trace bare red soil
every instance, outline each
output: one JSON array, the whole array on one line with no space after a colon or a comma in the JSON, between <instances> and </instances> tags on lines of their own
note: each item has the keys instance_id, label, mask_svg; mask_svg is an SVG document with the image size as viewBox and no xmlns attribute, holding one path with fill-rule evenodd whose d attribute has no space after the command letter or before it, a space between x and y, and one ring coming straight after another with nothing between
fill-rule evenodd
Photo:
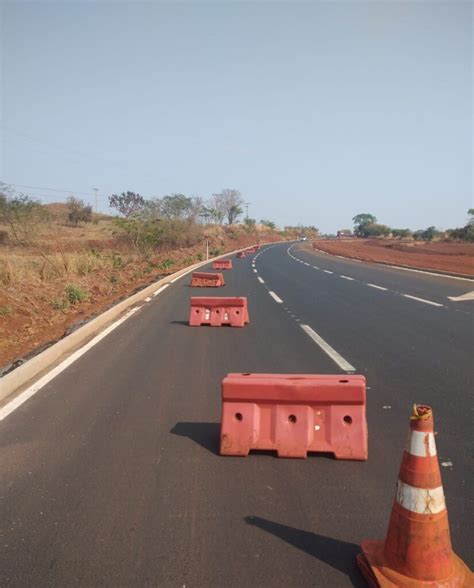
<instances>
[{"instance_id":1,"label":"bare red soil","mask_svg":"<svg viewBox=\"0 0 474 588\"><path fill-rule=\"evenodd\" d=\"M413 268L424 269L465 275L474 277L474 243L460 243L444 242L427 243L372 239L334 240L318 240L304 246L307 250L318 249L331 254L373 262L385 263Z\"/></svg>"}]
</instances>

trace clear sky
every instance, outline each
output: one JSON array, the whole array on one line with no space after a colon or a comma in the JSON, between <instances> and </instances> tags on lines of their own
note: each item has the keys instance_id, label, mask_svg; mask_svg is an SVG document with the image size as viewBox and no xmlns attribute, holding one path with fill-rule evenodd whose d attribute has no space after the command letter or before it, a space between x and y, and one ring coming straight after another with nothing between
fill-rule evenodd
<instances>
[{"instance_id":1,"label":"clear sky","mask_svg":"<svg viewBox=\"0 0 474 588\"><path fill-rule=\"evenodd\" d=\"M90 194L96 186L102 196L118 191L135 190L148 197L178 192L206 197L225 188L238 188L249 203L249 216L274 220L279 224L313 224L327 232L352 226L351 217L360 212L374 213L380 222L397 227L424 228L432 224L442 228L466 224L466 210L473 205L472 144L472 62L473 3L453 0L408 2L349 1L305 2L127 2L95 1L29 2L0 0L2 68L0 179L13 184L63 189ZM33 195L68 196L36 189L24 189Z\"/></svg>"}]
</instances>

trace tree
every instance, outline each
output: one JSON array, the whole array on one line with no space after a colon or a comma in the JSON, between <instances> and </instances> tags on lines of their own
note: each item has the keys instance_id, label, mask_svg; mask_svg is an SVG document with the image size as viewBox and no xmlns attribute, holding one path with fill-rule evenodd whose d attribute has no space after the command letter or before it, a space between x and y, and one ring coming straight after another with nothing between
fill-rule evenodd
<instances>
[{"instance_id":1,"label":"tree","mask_svg":"<svg viewBox=\"0 0 474 588\"><path fill-rule=\"evenodd\" d=\"M238 222L238 217L244 212L241 206L245 203L239 191L234 189L224 189L221 194L222 198L222 208L224 212L224 215L227 219L228 224L233 224Z\"/></svg>"},{"instance_id":2,"label":"tree","mask_svg":"<svg viewBox=\"0 0 474 588\"><path fill-rule=\"evenodd\" d=\"M264 219L262 219L261 221L260 219L260 224L270 229L271 230L275 230L276 226L276 224L272 221Z\"/></svg>"},{"instance_id":3,"label":"tree","mask_svg":"<svg viewBox=\"0 0 474 588\"><path fill-rule=\"evenodd\" d=\"M406 238L410 236L412 234L410 229L399 229L393 228L395 229L391 229L391 230L393 237Z\"/></svg>"},{"instance_id":4,"label":"tree","mask_svg":"<svg viewBox=\"0 0 474 588\"><path fill-rule=\"evenodd\" d=\"M109 197L109 206L115 209L127 219L130 215L139 211L145 206L145 199L140 194L128 191L118 195L114 194Z\"/></svg>"},{"instance_id":5,"label":"tree","mask_svg":"<svg viewBox=\"0 0 474 588\"><path fill-rule=\"evenodd\" d=\"M71 223L75 226L77 226L79 222L91 222L92 218L92 206L86 205L84 201L73 196L72 196L67 199L67 206L69 210L68 218Z\"/></svg>"},{"instance_id":6,"label":"tree","mask_svg":"<svg viewBox=\"0 0 474 588\"><path fill-rule=\"evenodd\" d=\"M244 220L244 224L246 229L249 231L254 231L256 228L256 220L252 218L246 217Z\"/></svg>"},{"instance_id":7,"label":"tree","mask_svg":"<svg viewBox=\"0 0 474 588\"><path fill-rule=\"evenodd\" d=\"M374 215L367 213L361 213L354 216L352 220L354 224L354 233L356 236L367 237L366 231L367 233L366 228L370 225L377 223L377 219Z\"/></svg>"},{"instance_id":8,"label":"tree","mask_svg":"<svg viewBox=\"0 0 474 588\"><path fill-rule=\"evenodd\" d=\"M27 195L16 193L12 187L4 183L0 183L0 218L4 223L8 225L10 234L17 243L23 245L31 245L37 234L42 222L49 220L49 214L44 206Z\"/></svg>"},{"instance_id":9,"label":"tree","mask_svg":"<svg viewBox=\"0 0 474 588\"><path fill-rule=\"evenodd\" d=\"M390 234L391 230L388 226L381 224L375 223L366 225L363 229L363 237L373 237L386 236Z\"/></svg>"}]
</instances>

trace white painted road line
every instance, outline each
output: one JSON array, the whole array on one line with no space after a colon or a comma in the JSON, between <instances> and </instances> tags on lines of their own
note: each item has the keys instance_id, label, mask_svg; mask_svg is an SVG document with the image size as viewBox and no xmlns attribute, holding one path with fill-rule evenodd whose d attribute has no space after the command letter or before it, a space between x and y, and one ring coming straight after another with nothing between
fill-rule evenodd
<instances>
[{"instance_id":1,"label":"white painted road line","mask_svg":"<svg viewBox=\"0 0 474 588\"><path fill-rule=\"evenodd\" d=\"M312 266L314 269L318 270L321 269L317 266Z\"/></svg>"},{"instance_id":2,"label":"white painted road line","mask_svg":"<svg viewBox=\"0 0 474 588\"><path fill-rule=\"evenodd\" d=\"M387 291L387 288L376 285L371 283L367 283L367 286L377 289L385 291Z\"/></svg>"},{"instance_id":3,"label":"white painted road line","mask_svg":"<svg viewBox=\"0 0 474 588\"><path fill-rule=\"evenodd\" d=\"M323 270L324 272L329 274L333 274L334 272L327 270Z\"/></svg>"},{"instance_id":4,"label":"white painted road line","mask_svg":"<svg viewBox=\"0 0 474 588\"><path fill-rule=\"evenodd\" d=\"M134 307L128 311L125 315L110 325L85 345L76 351L61 363L45 375L15 398L0 409L0 422L4 419L35 394L52 380L66 369L78 359L135 313L141 307Z\"/></svg>"},{"instance_id":5,"label":"white painted road line","mask_svg":"<svg viewBox=\"0 0 474 588\"><path fill-rule=\"evenodd\" d=\"M277 303L282 304L283 302L283 301L277 294L272 291L269 291L269 293L271 296Z\"/></svg>"},{"instance_id":6,"label":"white painted road line","mask_svg":"<svg viewBox=\"0 0 474 588\"><path fill-rule=\"evenodd\" d=\"M474 300L474 291L472 291L465 294L458 296L448 296L448 299L452 301L457 301L455 302L463 301Z\"/></svg>"},{"instance_id":7,"label":"white painted road line","mask_svg":"<svg viewBox=\"0 0 474 588\"><path fill-rule=\"evenodd\" d=\"M354 278L343 275L340 275L341 278L344 279L352 281L354 281Z\"/></svg>"},{"instance_id":8,"label":"white painted road line","mask_svg":"<svg viewBox=\"0 0 474 588\"><path fill-rule=\"evenodd\" d=\"M327 355L343 370L347 372L351 372L355 371L355 367L348 362L333 348L321 337L309 326L305 324L300 324L301 327L306 333Z\"/></svg>"},{"instance_id":9,"label":"white painted road line","mask_svg":"<svg viewBox=\"0 0 474 588\"><path fill-rule=\"evenodd\" d=\"M255 273L258 273L256 269L253 269L254 274Z\"/></svg>"},{"instance_id":10,"label":"white painted road line","mask_svg":"<svg viewBox=\"0 0 474 588\"><path fill-rule=\"evenodd\" d=\"M403 294L404 297L411 299L428 304L439 307L443 307L443 304L438 303L424 299L410 295L406 294Z\"/></svg>"},{"instance_id":11,"label":"white painted road line","mask_svg":"<svg viewBox=\"0 0 474 588\"><path fill-rule=\"evenodd\" d=\"M169 283L165 284L153 293L153 297L155 297L161 293L162 291L168 287L169 287Z\"/></svg>"},{"instance_id":12,"label":"white painted road line","mask_svg":"<svg viewBox=\"0 0 474 588\"><path fill-rule=\"evenodd\" d=\"M263 279L260 277L258 277L258 281L263 284L265 283Z\"/></svg>"}]
</instances>

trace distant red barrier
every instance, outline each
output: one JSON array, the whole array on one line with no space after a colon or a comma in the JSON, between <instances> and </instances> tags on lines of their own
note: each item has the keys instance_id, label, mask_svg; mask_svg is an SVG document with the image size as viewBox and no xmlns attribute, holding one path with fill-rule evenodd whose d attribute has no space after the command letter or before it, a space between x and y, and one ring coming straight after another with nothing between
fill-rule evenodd
<instances>
[{"instance_id":1,"label":"distant red barrier","mask_svg":"<svg viewBox=\"0 0 474 588\"><path fill-rule=\"evenodd\" d=\"M246 297L192 297L190 301L191 307L190 311L189 326L196 326L207 325L216 326L229 325L235 327L242 327L249 322L249 317Z\"/></svg>"},{"instance_id":2,"label":"distant red barrier","mask_svg":"<svg viewBox=\"0 0 474 588\"><path fill-rule=\"evenodd\" d=\"M213 262L213 269L223 269L228 270L232 269L232 260L230 259L223 259L221 260L217 260Z\"/></svg>"},{"instance_id":3,"label":"distant red barrier","mask_svg":"<svg viewBox=\"0 0 474 588\"><path fill-rule=\"evenodd\" d=\"M244 258L246 257L246 253L245 251L241 251L236 254L237 259L238 258Z\"/></svg>"},{"instance_id":4,"label":"distant red barrier","mask_svg":"<svg viewBox=\"0 0 474 588\"><path fill-rule=\"evenodd\" d=\"M225 285L224 277L222 273L200 272L195 272L192 274L191 287L221 287Z\"/></svg>"},{"instance_id":5,"label":"distant red barrier","mask_svg":"<svg viewBox=\"0 0 474 588\"><path fill-rule=\"evenodd\" d=\"M252 450L275 450L279 457L294 457L305 458L308 452L331 452L339 459L366 460L368 456L366 414L366 392L365 377L357 375L295 375L273 374L241 374L231 373L222 381L222 416L220 450L221 455L246 456Z\"/></svg>"}]
</instances>

